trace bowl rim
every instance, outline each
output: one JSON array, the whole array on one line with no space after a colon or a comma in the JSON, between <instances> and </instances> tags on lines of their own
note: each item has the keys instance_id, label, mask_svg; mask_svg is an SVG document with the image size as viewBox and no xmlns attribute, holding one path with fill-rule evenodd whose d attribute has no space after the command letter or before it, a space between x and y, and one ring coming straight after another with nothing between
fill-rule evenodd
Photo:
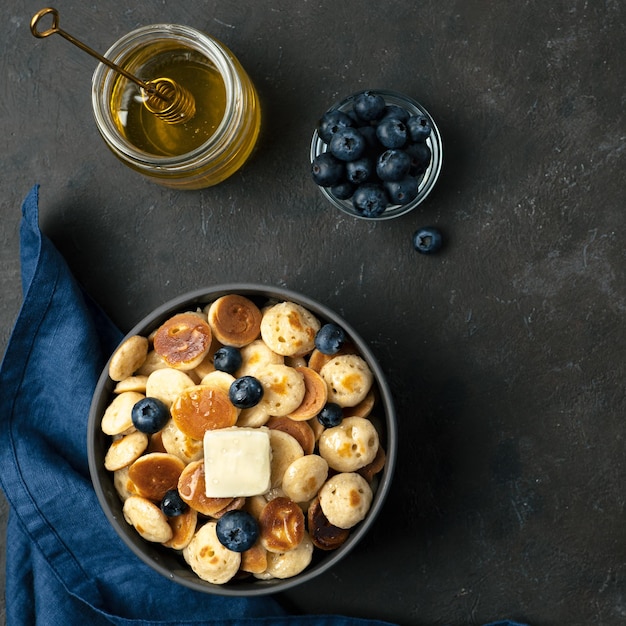
<instances>
[{"instance_id":1,"label":"bowl rim","mask_svg":"<svg viewBox=\"0 0 626 626\"><path fill-rule=\"evenodd\" d=\"M120 342L135 334L147 334L171 315L192 304L207 304L221 296L231 293L281 301L291 300L303 306L324 320L340 323L372 370L380 396L380 403L385 415L380 417L385 426L384 434L386 462L378 483L370 509L365 519L352 530L347 541L338 549L324 553L301 573L291 578L245 581L222 585L213 584L201 579L186 565L173 569L172 563L181 560L176 551L144 541L125 521L122 512L122 503L114 488L112 475L104 467L104 443L109 439L99 428L104 408L108 405L114 384L108 375L109 357L97 382L90 407L87 428L87 446L89 473L99 503L108 521L122 541L139 559L165 577L193 590L221 596L258 596L282 592L316 578L345 557L367 533L379 515L390 489L395 468L398 444L397 419L392 394L381 367L369 347L354 328L338 314L324 304L290 289L254 283L238 283L234 282L200 288L180 294L159 306L136 323Z\"/></svg>"},{"instance_id":2,"label":"bowl rim","mask_svg":"<svg viewBox=\"0 0 626 626\"><path fill-rule=\"evenodd\" d=\"M320 192L331 204L345 214L358 219L374 222L389 220L408 214L424 202L435 186L441 172L443 164L443 140L437 124L427 109L420 102L405 94L394 90L382 89L362 89L347 96L337 101L326 110L324 114L336 110L344 110L353 103L357 96L365 92L383 95L387 104L408 104L426 117L431 125L431 135L427 138L425 143L430 147L432 154L431 162L420 182L417 197L406 205L390 205L379 217L368 217L361 215L351 207L351 200L341 200L335 197L328 188L318 186ZM310 148L310 162L321 152L326 151L327 144L320 138L316 127L313 133Z\"/></svg>"}]
</instances>

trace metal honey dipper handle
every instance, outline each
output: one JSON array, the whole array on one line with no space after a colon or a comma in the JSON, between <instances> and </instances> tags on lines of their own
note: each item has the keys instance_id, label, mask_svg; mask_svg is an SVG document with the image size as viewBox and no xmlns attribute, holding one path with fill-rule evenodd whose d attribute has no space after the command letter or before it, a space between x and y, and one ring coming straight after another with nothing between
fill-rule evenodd
<instances>
[{"instance_id":1,"label":"metal honey dipper handle","mask_svg":"<svg viewBox=\"0 0 626 626\"><path fill-rule=\"evenodd\" d=\"M30 24L31 33L38 38L45 38L54 34L59 34L67 40L140 87L145 96L143 103L149 111L167 123L176 124L188 121L194 116L196 110L194 98L189 91L169 78L158 78L147 81L143 81L89 47L68 33L59 28L59 14L56 9L49 7L41 10L34 15ZM52 15L52 26L46 30L41 31L37 28L40 20L47 15Z\"/></svg>"}]
</instances>

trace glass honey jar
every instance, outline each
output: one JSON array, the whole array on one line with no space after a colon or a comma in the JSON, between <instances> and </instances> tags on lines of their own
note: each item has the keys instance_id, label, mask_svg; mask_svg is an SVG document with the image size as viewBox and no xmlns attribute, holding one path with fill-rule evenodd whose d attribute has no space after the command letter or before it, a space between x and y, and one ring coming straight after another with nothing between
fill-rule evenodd
<instances>
[{"instance_id":1,"label":"glass honey jar","mask_svg":"<svg viewBox=\"0 0 626 626\"><path fill-rule=\"evenodd\" d=\"M146 82L164 79L172 80L191 96L196 108L183 119L174 122L154 113L146 103L146 95L137 85L103 63L98 64L92 79L92 105L98 130L111 151L125 164L157 183L177 189L198 189L214 185L228 178L244 164L252 152L259 134L261 114L258 96L253 84L238 60L222 43L195 29L181 25L158 24L139 28L119 39L105 54L106 58Z\"/></svg>"}]
</instances>

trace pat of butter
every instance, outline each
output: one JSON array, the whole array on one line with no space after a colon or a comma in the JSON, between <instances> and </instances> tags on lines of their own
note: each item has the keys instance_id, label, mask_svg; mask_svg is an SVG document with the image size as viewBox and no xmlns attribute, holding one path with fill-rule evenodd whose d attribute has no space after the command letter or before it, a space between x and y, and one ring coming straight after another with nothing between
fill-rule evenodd
<instances>
[{"instance_id":1,"label":"pat of butter","mask_svg":"<svg viewBox=\"0 0 626 626\"><path fill-rule=\"evenodd\" d=\"M271 470L271 447L267 428L256 428L232 427L206 431L204 438L205 484L207 497L244 497L263 494L269 490Z\"/></svg>"}]
</instances>

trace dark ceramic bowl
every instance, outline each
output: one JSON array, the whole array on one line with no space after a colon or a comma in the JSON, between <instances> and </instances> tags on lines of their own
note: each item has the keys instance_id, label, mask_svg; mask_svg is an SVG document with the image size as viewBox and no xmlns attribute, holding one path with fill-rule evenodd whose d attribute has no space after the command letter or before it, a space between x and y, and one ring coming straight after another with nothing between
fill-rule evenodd
<instances>
[{"instance_id":1,"label":"dark ceramic bowl","mask_svg":"<svg viewBox=\"0 0 626 626\"><path fill-rule=\"evenodd\" d=\"M197 577L180 554L163 546L145 541L124 519L121 501L114 487L112 474L104 468L104 458L111 439L101 432L100 423L105 410L112 399L115 383L108 377L108 363L103 371L96 386L89 417L87 443L90 474L100 504L109 522L130 550L149 566L169 579L195 590L218 595L241 596L253 596L281 592L319 576L348 555L368 531L379 514L390 487L396 459L397 431L395 412L390 390L382 372L370 349L351 326L331 310L315 301L286 289L250 284L228 284L197 290L180 296L162 305L139 322L127 335L147 335L175 313L201 307L223 295L233 293L244 295L262 306L269 300L293 301L307 308L323 322L330 321L342 326L372 370L379 393L377 413L385 429L379 435L387 456L385 468L378 476L371 508L366 518L352 530L349 538L338 550L327 552L315 549L312 563L300 574L288 579L259 580L255 579L235 580L223 585L211 584Z\"/></svg>"},{"instance_id":2,"label":"dark ceramic bowl","mask_svg":"<svg viewBox=\"0 0 626 626\"><path fill-rule=\"evenodd\" d=\"M334 195L330 188L319 187L322 194L331 204L344 213L356 218L374 221L379 221L402 216L413 210L424 201L433 189L439 177L443 162L443 148L442 139L438 128L434 120L427 110L420 103L405 95L394 91L373 89L368 92L383 96L386 105L397 105L407 110L410 115L424 115L431 125L431 133L425 142L431 150L431 161L419 183L417 196L411 201L405 204L390 204L382 214L376 217L366 217L358 212L353 205L351 199L343 200ZM320 154L328 150L328 146L320 137L316 129L312 138L310 149L310 158L311 162ZM352 112L355 98L362 92L357 92L336 103L328 109L327 113L336 110L349 114Z\"/></svg>"}]
</instances>

